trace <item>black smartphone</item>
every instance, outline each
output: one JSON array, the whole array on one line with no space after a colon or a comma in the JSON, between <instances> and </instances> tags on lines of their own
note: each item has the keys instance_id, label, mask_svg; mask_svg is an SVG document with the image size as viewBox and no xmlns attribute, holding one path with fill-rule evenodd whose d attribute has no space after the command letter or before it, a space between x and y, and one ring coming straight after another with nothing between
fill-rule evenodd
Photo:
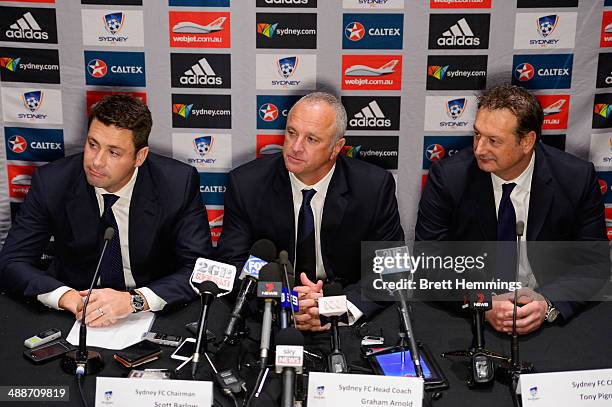
<instances>
[{"instance_id":1,"label":"black smartphone","mask_svg":"<svg viewBox=\"0 0 612 407\"><path fill-rule=\"evenodd\" d=\"M29 359L35 363L40 363L51 360L63 355L68 352L76 349L76 347L72 345L64 339L51 343L47 345L34 349L28 349L23 352L24 356Z\"/></svg>"}]
</instances>

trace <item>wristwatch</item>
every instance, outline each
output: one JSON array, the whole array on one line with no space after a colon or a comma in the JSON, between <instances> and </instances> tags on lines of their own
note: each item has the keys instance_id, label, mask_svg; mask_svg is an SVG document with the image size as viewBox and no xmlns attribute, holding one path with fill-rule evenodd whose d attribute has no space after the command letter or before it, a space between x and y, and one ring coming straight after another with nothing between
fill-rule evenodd
<instances>
[{"instance_id":1,"label":"wristwatch","mask_svg":"<svg viewBox=\"0 0 612 407\"><path fill-rule=\"evenodd\" d=\"M545 320L550 323L553 323L557 318L559 316L560 312L549 300L545 298L545 299L547 303L547 310L545 316Z\"/></svg>"},{"instance_id":2,"label":"wristwatch","mask_svg":"<svg viewBox=\"0 0 612 407\"><path fill-rule=\"evenodd\" d=\"M129 290L129 292L131 296L131 304L133 308L133 313L135 313L140 312L144 310L145 300L145 299L142 294L141 294L135 290Z\"/></svg>"}]
</instances>

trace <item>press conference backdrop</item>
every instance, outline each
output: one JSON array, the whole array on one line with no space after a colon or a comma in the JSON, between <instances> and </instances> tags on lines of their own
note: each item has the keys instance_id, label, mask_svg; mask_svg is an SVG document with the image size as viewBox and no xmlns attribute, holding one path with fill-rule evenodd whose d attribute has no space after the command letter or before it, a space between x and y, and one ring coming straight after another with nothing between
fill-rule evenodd
<instances>
[{"instance_id":1,"label":"press conference backdrop","mask_svg":"<svg viewBox=\"0 0 612 407\"><path fill-rule=\"evenodd\" d=\"M105 0L47 0L13 1L0 0L1 141L0 238L5 236L11 221L28 191L32 174L39 165L82 150L89 107L105 95L124 91L146 100L153 114L154 125L150 141L153 150L195 166L200 174L202 197L207 206L213 237L218 238L223 222L223 195L229 170L256 157L280 151L288 108L302 95L313 90L327 90L340 95L349 115L347 142L342 154L378 165L395 174L402 224L410 237L415 224L417 204L431 163L445 158L470 145L476 93L487 86L510 81L535 91L545 110L544 141L595 163L605 201L609 237L612 233L612 96L612 52L612 0Z\"/></svg>"}]
</instances>

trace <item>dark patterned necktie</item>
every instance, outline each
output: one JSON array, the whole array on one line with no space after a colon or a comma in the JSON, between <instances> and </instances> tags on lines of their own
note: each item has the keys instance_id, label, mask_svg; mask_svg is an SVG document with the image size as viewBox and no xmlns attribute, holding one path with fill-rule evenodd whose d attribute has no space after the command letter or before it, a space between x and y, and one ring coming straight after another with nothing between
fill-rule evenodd
<instances>
[{"instance_id":1,"label":"dark patterned necktie","mask_svg":"<svg viewBox=\"0 0 612 407\"><path fill-rule=\"evenodd\" d=\"M301 285L300 277L300 273L304 272L312 282L316 282L316 263L315 240L315 230L314 217L311 205L311 201L316 192L314 189L302 189L303 199L302 204L300 208L298 220L298 230L296 244L296 270L295 268L296 285Z\"/></svg>"},{"instance_id":2,"label":"dark patterned necktie","mask_svg":"<svg viewBox=\"0 0 612 407\"><path fill-rule=\"evenodd\" d=\"M102 260L100 267L100 273L101 287L110 288L123 291L126 289L123 271L120 240L118 226L113 212L112 207L119 198L116 194L103 194L104 204L104 210L102 220L104 224L104 228L111 227L115 230L114 237L109 242Z\"/></svg>"},{"instance_id":3,"label":"dark patterned necktie","mask_svg":"<svg viewBox=\"0 0 612 407\"><path fill-rule=\"evenodd\" d=\"M497 233L497 240L502 243L498 245L498 260L497 258L498 270L495 276L503 281L515 281L516 277L516 215L514 207L510 198L510 195L516 185L515 183L502 184L502 197L500 201L498 212Z\"/></svg>"}]
</instances>

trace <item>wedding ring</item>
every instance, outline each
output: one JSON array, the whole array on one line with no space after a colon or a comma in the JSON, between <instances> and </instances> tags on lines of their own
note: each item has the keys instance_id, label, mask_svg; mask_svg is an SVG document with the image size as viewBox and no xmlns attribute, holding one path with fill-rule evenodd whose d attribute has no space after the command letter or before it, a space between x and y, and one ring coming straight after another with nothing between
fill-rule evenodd
<instances>
[{"instance_id":1,"label":"wedding ring","mask_svg":"<svg viewBox=\"0 0 612 407\"><path fill-rule=\"evenodd\" d=\"M99 313L100 311L100 316L104 316L104 310L103 312L102 308L98 308Z\"/></svg>"}]
</instances>

